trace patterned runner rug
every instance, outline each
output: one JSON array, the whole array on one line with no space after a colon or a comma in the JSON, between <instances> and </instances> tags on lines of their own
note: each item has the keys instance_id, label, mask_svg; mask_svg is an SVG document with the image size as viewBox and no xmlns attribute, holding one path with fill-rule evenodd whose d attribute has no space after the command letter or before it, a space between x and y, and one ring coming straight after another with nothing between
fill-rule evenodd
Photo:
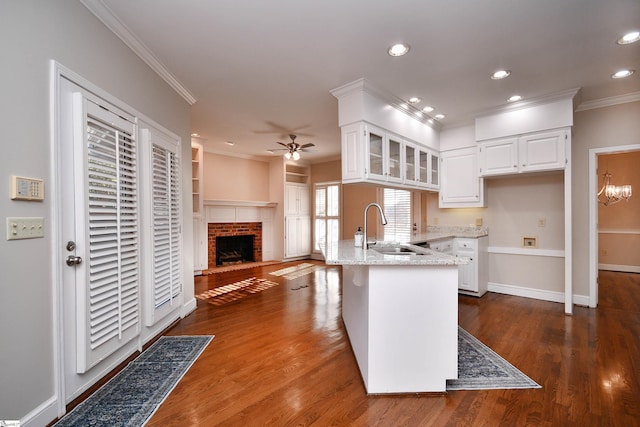
<instances>
[{"instance_id":1,"label":"patterned runner rug","mask_svg":"<svg viewBox=\"0 0 640 427\"><path fill-rule=\"evenodd\" d=\"M81 426L141 426L145 424L212 340L214 336L162 336L152 345L104 385L55 424L54 427Z\"/></svg>"},{"instance_id":2,"label":"patterned runner rug","mask_svg":"<svg viewBox=\"0 0 640 427\"><path fill-rule=\"evenodd\" d=\"M458 380L447 380L447 391L458 390L503 389L542 388L539 385L465 330L459 327L458 332Z\"/></svg>"}]
</instances>

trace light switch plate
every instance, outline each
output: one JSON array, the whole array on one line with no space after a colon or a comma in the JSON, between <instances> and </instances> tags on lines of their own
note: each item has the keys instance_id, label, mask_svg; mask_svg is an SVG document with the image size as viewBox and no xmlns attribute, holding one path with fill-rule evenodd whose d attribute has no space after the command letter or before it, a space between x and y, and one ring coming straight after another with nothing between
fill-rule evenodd
<instances>
[{"instance_id":1,"label":"light switch plate","mask_svg":"<svg viewBox=\"0 0 640 427\"><path fill-rule=\"evenodd\" d=\"M15 240L36 238L40 238L44 237L44 218L40 217L7 217L7 240Z\"/></svg>"}]
</instances>

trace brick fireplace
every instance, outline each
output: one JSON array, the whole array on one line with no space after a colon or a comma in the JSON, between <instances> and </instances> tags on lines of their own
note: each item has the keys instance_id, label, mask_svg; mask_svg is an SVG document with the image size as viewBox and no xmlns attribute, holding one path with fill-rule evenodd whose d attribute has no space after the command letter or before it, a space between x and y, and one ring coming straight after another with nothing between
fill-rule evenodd
<instances>
[{"instance_id":1,"label":"brick fireplace","mask_svg":"<svg viewBox=\"0 0 640 427\"><path fill-rule=\"evenodd\" d=\"M208 223L208 268L216 268L216 237L239 236L254 236L253 249L253 255L254 261L262 261L262 222L230 222L226 223Z\"/></svg>"}]
</instances>

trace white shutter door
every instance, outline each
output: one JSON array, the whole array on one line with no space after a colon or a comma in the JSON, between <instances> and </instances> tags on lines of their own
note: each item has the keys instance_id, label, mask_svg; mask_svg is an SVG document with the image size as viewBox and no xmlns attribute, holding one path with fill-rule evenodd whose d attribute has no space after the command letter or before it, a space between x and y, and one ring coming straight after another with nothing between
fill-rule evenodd
<instances>
[{"instance_id":1,"label":"white shutter door","mask_svg":"<svg viewBox=\"0 0 640 427\"><path fill-rule=\"evenodd\" d=\"M147 277L151 278L143 288L145 313L145 324L150 327L177 308L181 302L180 295L182 291L181 216L181 197L179 141L150 125L149 128L141 131L145 162L148 166L144 186L147 190L148 203L151 208L148 214L150 227L144 227L150 231L144 240L151 244L151 251L147 254L146 263L150 270Z\"/></svg>"},{"instance_id":2,"label":"white shutter door","mask_svg":"<svg viewBox=\"0 0 640 427\"><path fill-rule=\"evenodd\" d=\"M154 310L175 298L181 291L180 222L179 160L176 154L159 145L153 144L152 149L153 226L154 260Z\"/></svg>"},{"instance_id":3,"label":"white shutter door","mask_svg":"<svg viewBox=\"0 0 640 427\"><path fill-rule=\"evenodd\" d=\"M77 175L76 199L77 213L76 239L79 248L84 248L84 261L77 270L76 308L77 318L77 373L83 373L139 334L139 309L138 286L139 244L137 186L137 154L134 136L134 124L77 94L74 98L74 110L76 131L75 168Z\"/></svg>"}]
</instances>

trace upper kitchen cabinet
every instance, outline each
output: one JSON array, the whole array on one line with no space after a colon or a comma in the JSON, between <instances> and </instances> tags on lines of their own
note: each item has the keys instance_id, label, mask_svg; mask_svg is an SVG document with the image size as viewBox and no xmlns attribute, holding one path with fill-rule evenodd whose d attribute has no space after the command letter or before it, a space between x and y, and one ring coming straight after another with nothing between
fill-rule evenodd
<instances>
[{"instance_id":1,"label":"upper kitchen cabinet","mask_svg":"<svg viewBox=\"0 0 640 427\"><path fill-rule=\"evenodd\" d=\"M499 139L485 141L478 143L479 157L479 173L481 177L554 170L564 170L567 161L565 153L570 136L570 132L567 128L543 132L537 132Z\"/></svg>"},{"instance_id":2,"label":"upper kitchen cabinet","mask_svg":"<svg viewBox=\"0 0 640 427\"><path fill-rule=\"evenodd\" d=\"M358 123L342 127L342 181L346 183L361 182L384 183L397 187L429 189L437 190L439 186L439 156L435 150L431 150L415 142L401 138L397 135L366 123Z\"/></svg>"},{"instance_id":3,"label":"upper kitchen cabinet","mask_svg":"<svg viewBox=\"0 0 640 427\"><path fill-rule=\"evenodd\" d=\"M434 151L405 141L404 148L404 178L403 182L408 185L426 188L438 191L440 182L439 163L439 155Z\"/></svg>"},{"instance_id":4,"label":"upper kitchen cabinet","mask_svg":"<svg viewBox=\"0 0 640 427\"><path fill-rule=\"evenodd\" d=\"M419 116L397 98L372 85L363 78L330 91L338 100L339 125L342 132L342 183L368 182L400 188L415 189L438 189L440 179L438 166L439 136L439 123L429 123L428 117Z\"/></svg>"},{"instance_id":5,"label":"upper kitchen cabinet","mask_svg":"<svg viewBox=\"0 0 640 427\"><path fill-rule=\"evenodd\" d=\"M478 155L476 147L465 148L447 151L441 153L442 174L442 182L440 187L439 208L445 208L478 207L486 207L484 192L485 187L484 180L478 176Z\"/></svg>"}]
</instances>

